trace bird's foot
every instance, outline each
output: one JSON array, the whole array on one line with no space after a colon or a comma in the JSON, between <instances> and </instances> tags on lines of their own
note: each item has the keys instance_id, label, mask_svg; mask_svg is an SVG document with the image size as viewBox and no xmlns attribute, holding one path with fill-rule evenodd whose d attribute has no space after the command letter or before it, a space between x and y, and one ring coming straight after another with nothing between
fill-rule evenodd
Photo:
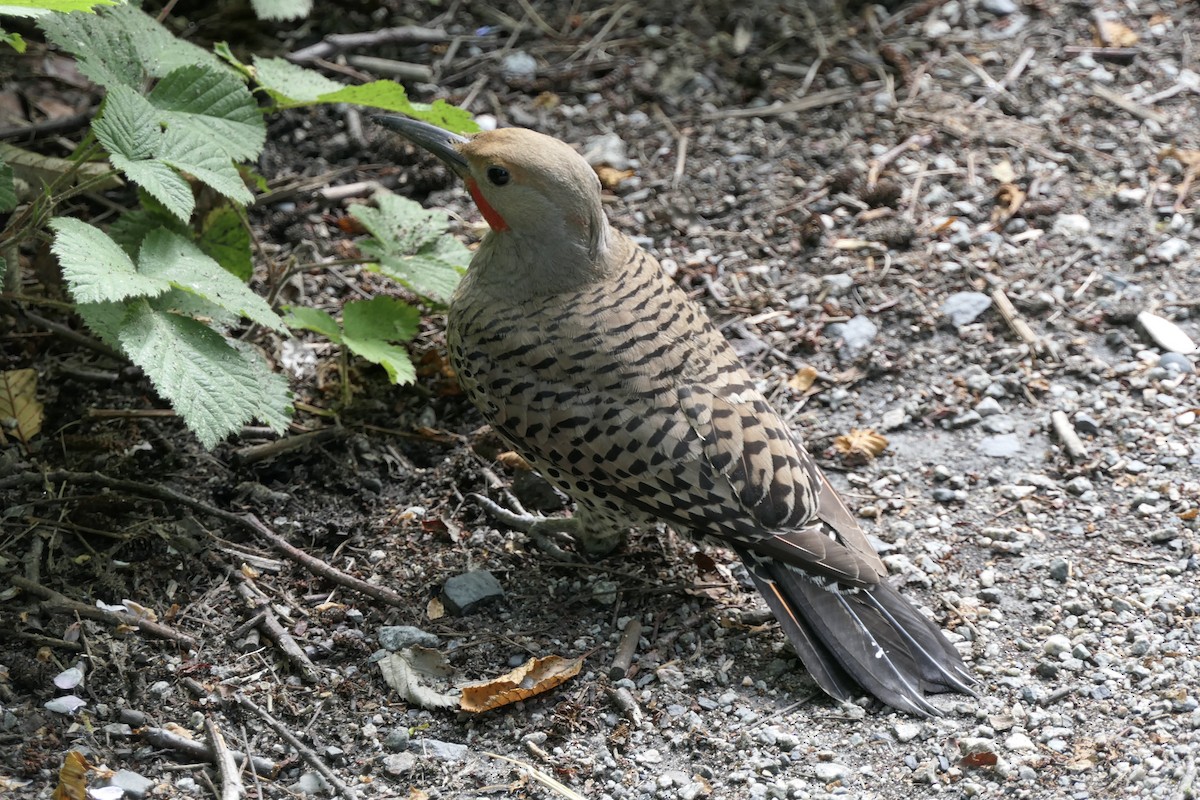
<instances>
[{"instance_id":1,"label":"bird's foot","mask_svg":"<svg viewBox=\"0 0 1200 800\"><path fill-rule=\"evenodd\" d=\"M581 527L580 521L574 517L547 517L525 511L515 499L510 496L509 501L517 510L507 508L481 494L473 493L467 496L482 507L490 516L514 529L522 532L530 537L538 548L556 558L566 561L576 560L560 546L560 542L573 546L580 539Z\"/></svg>"}]
</instances>

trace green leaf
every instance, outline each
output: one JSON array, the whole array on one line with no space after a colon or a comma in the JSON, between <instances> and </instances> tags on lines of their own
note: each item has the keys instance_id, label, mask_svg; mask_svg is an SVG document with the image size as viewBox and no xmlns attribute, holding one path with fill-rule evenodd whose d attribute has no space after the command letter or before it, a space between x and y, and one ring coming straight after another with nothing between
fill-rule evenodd
<instances>
[{"instance_id":1,"label":"green leaf","mask_svg":"<svg viewBox=\"0 0 1200 800\"><path fill-rule=\"evenodd\" d=\"M378 260L378 271L403 284L421 295L444 301L448 300L470 261L470 252L448 232L448 217L442 212L424 209L416 202L390 193L380 192L375 197L377 208L364 205L351 205L350 212L375 238L360 243L360 248L365 254Z\"/></svg>"},{"instance_id":2,"label":"green leaf","mask_svg":"<svg viewBox=\"0 0 1200 800\"><path fill-rule=\"evenodd\" d=\"M244 283L207 255L191 241L165 230L161 229L146 236L138 258L138 268L141 273L169 282L171 286L192 293L219 307L238 314L273 330L284 332L286 328L280 318L261 297L248 288Z\"/></svg>"},{"instance_id":3,"label":"green leaf","mask_svg":"<svg viewBox=\"0 0 1200 800\"><path fill-rule=\"evenodd\" d=\"M108 235L121 246L126 253L135 258L146 235L157 228L164 228L185 237L191 234L187 225L147 193L143 192L139 194L141 202L139 206L123 213L108 228Z\"/></svg>"},{"instance_id":4,"label":"green leaf","mask_svg":"<svg viewBox=\"0 0 1200 800\"><path fill-rule=\"evenodd\" d=\"M163 147L164 137L161 128L154 120L157 112L149 102L132 88L117 85L111 88L105 101L102 115L93 125L97 138L109 152L112 164L182 220L187 221L194 208L194 195L186 180L176 173L167 164L153 159Z\"/></svg>"},{"instance_id":5,"label":"green leaf","mask_svg":"<svg viewBox=\"0 0 1200 800\"><path fill-rule=\"evenodd\" d=\"M216 331L193 319L157 310L144 301L136 301L120 331L120 342L123 350L149 377L159 394L169 401L205 447L213 447L222 439L256 417L280 430L290 413L290 406L280 402L287 394L279 388L280 376L269 373L263 365L255 364L252 356L236 348Z\"/></svg>"},{"instance_id":6,"label":"green leaf","mask_svg":"<svg viewBox=\"0 0 1200 800\"><path fill-rule=\"evenodd\" d=\"M220 151L229 159L241 161L253 160L260 154L264 145L266 132L263 116L249 91L236 75L226 69L216 70L194 65L178 67L165 76L149 94L149 102L159 110L158 119L166 124L169 136L176 134L182 137L175 145L199 143L208 151ZM181 158L183 154L172 149L173 156Z\"/></svg>"},{"instance_id":7,"label":"green leaf","mask_svg":"<svg viewBox=\"0 0 1200 800\"><path fill-rule=\"evenodd\" d=\"M114 241L98 228L73 218L59 217L51 220L50 225L56 234L51 250L58 258L72 295L77 303L89 303L120 300L131 297L160 295L170 288L170 283L158 277L139 273L129 255Z\"/></svg>"},{"instance_id":8,"label":"green leaf","mask_svg":"<svg viewBox=\"0 0 1200 800\"><path fill-rule=\"evenodd\" d=\"M119 86L138 87L143 83L145 76L143 61L130 31L123 26L112 24L112 16L97 16L81 13L53 14L39 19L38 23L45 33L49 41L76 57L79 71L96 83L109 89Z\"/></svg>"},{"instance_id":9,"label":"green leaf","mask_svg":"<svg viewBox=\"0 0 1200 800\"><path fill-rule=\"evenodd\" d=\"M307 17L312 9L312 0L251 0L251 5L257 18L261 20L289 20Z\"/></svg>"},{"instance_id":10,"label":"green leaf","mask_svg":"<svg viewBox=\"0 0 1200 800\"><path fill-rule=\"evenodd\" d=\"M6 44L19 54L25 53L27 45L24 39L19 34L10 32L0 29L0 43Z\"/></svg>"},{"instance_id":11,"label":"green leaf","mask_svg":"<svg viewBox=\"0 0 1200 800\"><path fill-rule=\"evenodd\" d=\"M346 303L343 309L343 326L347 340L353 338L358 340L377 339L385 342L408 341L416 335L421 314L417 309L395 298L383 296L377 296L370 299Z\"/></svg>"},{"instance_id":12,"label":"green leaf","mask_svg":"<svg viewBox=\"0 0 1200 800\"><path fill-rule=\"evenodd\" d=\"M253 197L227 153L201 133L179 124L174 124L167 131L164 137L160 157L163 162L193 176L226 197L244 205L253 202Z\"/></svg>"},{"instance_id":13,"label":"green leaf","mask_svg":"<svg viewBox=\"0 0 1200 800\"><path fill-rule=\"evenodd\" d=\"M321 335L338 344L343 343L342 331L338 324L332 316L323 310L305 306L290 306L285 309L284 323L292 329L312 331Z\"/></svg>"},{"instance_id":14,"label":"green leaf","mask_svg":"<svg viewBox=\"0 0 1200 800\"><path fill-rule=\"evenodd\" d=\"M380 80L353 86L342 85L317 72L299 66L280 58L254 58L254 77L278 105L285 108L321 103L350 103L388 111L403 113L459 133L471 133L480 130L469 112L439 100L431 105L409 101L403 86L391 80Z\"/></svg>"},{"instance_id":15,"label":"green leaf","mask_svg":"<svg viewBox=\"0 0 1200 800\"><path fill-rule=\"evenodd\" d=\"M91 12L95 6L107 6L116 4L116 0L5 0L4 4L0 6L0 14L9 13L20 15L18 11L10 11L10 9L26 9L33 12L53 12L66 13L78 11Z\"/></svg>"},{"instance_id":16,"label":"green leaf","mask_svg":"<svg viewBox=\"0 0 1200 800\"><path fill-rule=\"evenodd\" d=\"M13 171L10 165L0 162L0 213L5 213L14 210L18 203L18 199L14 179Z\"/></svg>"},{"instance_id":17,"label":"green leaf","mask_svg":"<svg viewBox=\"0 0 1200 800\"><path fill-rule=\"evenodd\" d=\"M256 349L248 343L232 339L229 343L239 352L257 379L259 390L254 397L253 416L268 426L277 433L283 433L291 421L294 411L292 397L286 377L272 370L270 366Z\"/></svg>"},{"instance_id":18,"label":"green leaf","mask_svg":"<svg viewBox=\"0 0 1200 800\"><path fill-rule=\"evenodd\" d=\"M140 57L140 61L153 77L162 78L178 68L188 65L197 65L233 76L233 72L212 52L176 36L152 16L144 12L134 4L125 3L104 11L98 16L106 25L128 32Z\"/></svg>"},{"instance_id":19,"label":"green leaf","mask_svg":"<svg viewBox=\"0 0 1200 800\"><path fill-rule=\"evenodd\" d=\"M117 350L121 350L119 336L121 327L129 310L129 302L76 303L75 309L89 329L107 344Z\"/></svg>"},{"instance_id":20,"label":"green leaf","mask_svg":"<svg viewBox=\"0 0 1200 800\"><path fill-rule=\"evenodd\" d=\"M346 347L358 356L383 367L388 375L390 382L397 385L413 383L415 379L415 370L408 354L403 348L390 344L378 339L355 339L347 336L344 341Z\"/></svg>"},{"instance_id":21,"label":"green leaf","mask_svg":"<svg viewBox=\"0 0 1200 800\"><path fill-rule=\"evenodd\" d=\"M228 205L223 205L214 209L205 217L197 243L201 250L211 257L225 269L244 282L248 282L253 274L253 265L250 234L238 209Z\"/></svg>"}]
</instances>

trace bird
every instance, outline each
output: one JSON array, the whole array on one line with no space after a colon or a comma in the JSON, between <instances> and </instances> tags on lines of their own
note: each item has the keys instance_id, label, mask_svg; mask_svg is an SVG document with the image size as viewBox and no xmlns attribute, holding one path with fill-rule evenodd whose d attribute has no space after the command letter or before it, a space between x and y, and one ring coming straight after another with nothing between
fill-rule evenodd
<instances>
[{"instance_id":1,"label":"bird","mask_svg":"<svg viewBox=\"0 0 1200 800\"><path fill-rule=\"evenodd\" d=\"M774 410L705 310L668 276L653 255L607 221L597 172L571 146L553 137L524 128L498 128L465 137L407 117L381 114L376 121L442 160L463 182L489 227L448 304L447 339L450 362L466 395L507 443L575 503L574 517L527 520L532 529L569 530L585 553L609 552L632 530L660 524L734 550L813 679L826 694L845 703L867 695L920 718L941 715L927 694L949 692L974 695L974 677L945 635L888 581L886 567L853 515L797 437Z\"/></svg>"}]
</instances>

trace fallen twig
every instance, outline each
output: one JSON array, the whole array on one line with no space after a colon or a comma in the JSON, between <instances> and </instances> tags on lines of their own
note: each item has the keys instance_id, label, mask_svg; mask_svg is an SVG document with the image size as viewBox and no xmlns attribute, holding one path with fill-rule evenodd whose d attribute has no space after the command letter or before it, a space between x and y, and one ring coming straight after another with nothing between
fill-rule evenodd
<instances>
[{"instance_id":1,"label":"fallen twig","mask_svg":"<svg viewBox=\"0 0 1200 800\"><path fill-rule=\"evenodd\" d=\"M1044 344L1020 315L1002 289L996 288L991 294L994 303L1011 330L1027 345L1037 354L1048 352L1048 348Z\"/></svg>"},{"instance_id":2,"label":"fallen twig","mask_svg":"<svg viewBox=\"0 0 1200 800\"><path fill-rule=\"evenodd\" d=\"M197 639L152 620L127 613L106 610L68 597L54 590L20 576L13 576L10 580L14 586L43 599L50 609L68 611L83 617L103 622L115 626L127 626L134 627L151 636L172 641L189 648L196 648L198 644Z\"/></svg>"},{"instance_id":3,"label":"fallen twig","mask_svg":"<svg viewBox=\"0 0 1200 800\"><path fill-rule=\"evenodd\" d=\"M148 743L155 747L179 752L191 759L213 763L216 756L209 746L203 742L181 736L163 728L153 727L143 727L137 731ZM256 774L273 778L280 767L274 762L260 757L252 757L249 762ZM246 762L246 755L242 752L230 749L229 754L233 761L240 766Z\"/></svg>"},{"instance_id":4,"label":"fallen twig","mask_svg":"<svg viewBox=\"0 0 1200 800\"><path fill-rule=\"evenodd\" d=\"M345 434L345 429L338 427L329 427L305 433L286 436L270 442L251 446L240 449L234 453L235 463L239 465L248 465L256 463L314 444L337 438Z\"/></svg>"},{"instance_id":5,"label":"fallen twig","mask_svg":"<svg viewBox=\"0 0 1200 800\"><path fill-rule=\"evenodd\" d=\"M1093 95L1110 103L1141 119L1154 122L1160 126L1166 125L1169 119L1166 115L1129 99L1117 92L1111 90L1099 84L1092 84L1091 89Z\"/></svg>"},{"instance_id":6,"label":"fallen twig","mask_svg":"<svg viewBox=\"0 0 1200 800\"><path fill-rule=\"evenodd\" d=\"M782 102L767 106L758 107L723 109L704 114L704 119L718 119L760 117L764 118L792 112L801 112L836 104L853 99L859 95L860 90L865 91L866 85L854 89L848 88L836 88L810 94L788 102Z\"/></svg>"},{"instance_id":7,"label":"fallen twig","mask_svg":"<svg viewBox=\"0 0 1200 800\"><path fill-rule=\"evenodd\" d=\"M1062 444L1068 455L1074 461L1086 460L1088 454L1086 447L1078 435L1065 412L1057 410L1051 413L1051 423L1056 436Z\"/></svg>"},{"instance_id":8,"label":"fallen twig","mask_svg":"<svg viewBox=\"0 0 1200 800\"><path fill-rule=\"evenodd\" d=\"M349 49L376 47L383 44L431 44L447 42L453 37L444 30L424 28L417 26L401 26L372 31L343 34L332 34L326 37L320 42L287 55L288 60L297 64L308 64L320 59L325 59ZM469 40L475 40L480 37L465 37Z\"/></svg>"},{"instance_id":9,"label":"fallen twig","mask_svg":"<svg viewBox=\"0 0 1200 800\"><path fill-rule=\"evenodd\" d=\"M622 687L610 688L606 689L617 704L625 713L631 724L636 728L641 728L644 720L644 715L632 693L626 688Z\"/></svg>"},{"instance_id":10,"label":"fallen twig","mask_svg":"<svg viewBox=\"0 0 1200 800\"><path fill-rule=\"evenodd\" d=\"M236 591L249 603L259 610L255 617L258 622L258 628L279 647L287 659L301 671L303 679L309 683L319 683L321 674L289 632L282 626L267 601L255 594L254 588L249 585L250 579L235 570L230 570L230 574L237 582Z\"/></svg>"},{"instance_id":11,"label":"fallen twig","mask_svg":"<svg viewBox=\"0 0 1200 800\"><path fill-rule=\"evenodd\" d=\"M336 773L324 762L316 752L306 745L272 715L243 694L237 693L234 698L239 705L256 714L286 742L295 749L302 759L323 776L343 796L354 800L357 796L353 789L338 777Z\"/></svg>"},{"instance_id":12,"label":"fallen twig","mask_svg":"<svg viewBox=\"0 0 1200 800\"><path fill-rule=\"evenodd\" d=\"M213 761L217 769L221 781L220 800L239 800L246 795L246 790L240 779L240 772L233 756L232 752L226 744L222 734L210 715L205 718L205 730L213 756Z\"/></svg>"},{"instance_id":13,"label":"fallen twig","mask_svg":"<svg viewBox=\"0 0 1200 800\"><path fill-rule=\"evenodd\" d=\"M610 679L615 681L626 677L629 670L640 639L642 628L640 621L632 617L627 623L608 673Z\"/></svg>"}]
</instances>

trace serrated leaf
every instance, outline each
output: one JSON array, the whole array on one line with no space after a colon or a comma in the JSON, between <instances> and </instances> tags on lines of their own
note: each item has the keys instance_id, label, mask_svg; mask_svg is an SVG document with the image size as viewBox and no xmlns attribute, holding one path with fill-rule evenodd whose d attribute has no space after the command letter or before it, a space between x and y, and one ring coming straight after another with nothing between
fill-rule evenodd
<instances>
[{"instance_id":1,"label":"serrated leaf","mask_svg":"<svg viewBox=\"0 0 1200 800\"><path fill-rule=\"evenodd\" d=\"M162 161L154 160L133 161L114 153L110 158L112 165L156 199L181 221L186 222L195 208L195 198L189 183L169 165Z\"/></svg>"},{"instance_id":2,"label":"serrated leaf","mask_svg":"<svg viewBox=\"0 0 1200 800\"><path fill-rule=\"evenodd\" d=\"M208 50L176 36L152 16L144 12L134 4L124 3L103 11L99 16L106 24L128 32L145 67L153 77L162 78L178 68L187 65L196 65L232 75L231 71L215 54Z\"/></svg>"},{"instance_id":3,"label":"serrated leaf","mask_svg":"<svg viewBox=\"0 0 1200 800\"><path fill-rule=\"evenodd\" d=\"M284 318L284 323L291 328L311 331L319 334L338 344L343 342L342 330L332 315L322 310L304 306L288 306Z\"/></svg>"},{"instance_id":4,"label":"serrated leaf","mask_svg":"<svg viewBox=\"0 0 1200 800\"><path fill-rule=\"evenodd\" d=\"M225 269L244 282L248 282L253 274L253 264L250 235L239 211L228 204L214 209L205 217L197 243L201 250L211 257Z\"/></svg>"},{"instance_id":5,"label":"serrated leaf","mask_svg":"<svg viewBox=\"0 0 1200 800\"><path fill-rule=\"evenodd\" d=\"M116 0L6 0L1 8L25 8L37 11L42 11L62 13L68 13L77 11L90 12L97 6L107 6L116 4Z\"/></svg>"},{"instance_id":6,"label":"serrated leaf","mask_svg":"<svg viewBox=\"0 0 1200 800\"><path fill-rule=\"evenodd\" d=\"M101 340L116 350L121 350L119 334L129 309L127 302L102 302L98 303L77 303L74 308L86 325Z\"/></svg>"},{"instance_id":7,"label":"serrated leaf","mask_svg":"<svg viewBox=\"0 0 1200 800\"><path fill-rule=\"evenodd\" d=\"M166 131L159 156L164 163L190 174L223 195L241 204L250 204L254 197L247 188L230 156L204 133L193 128L189 125L174 121Z\"/></svg>"},{"instance_id":8,"label":"serrated leaf","mask_svg":"<svg viewBox=\"0 0 1200 800\"><path fill-rule=\"evenodd\" d=\"M44 418L44 407L36 395L37 375L36 369L26 369L0 371L0 421L4 422L0 430L0 441L3 441L5 435L12 435L20 442L27 443L40 432Z\"/></svg>"},{"instance_id":9,"label":"serrated leaf","mask_svg":"<svg viewBox=\"0 0 1200 800\"><path fill-rule=\"evenodd\" d=\"M22 36L16 33L10 32L0 29L0 42L6 44L19 54L25 53L27 46L25 41Z\"/></svg>"},{"instance_id":10,"label":"serrated leaf","mask_svg":"<svg viewBox=\"0 0 1200 800\"><path fill-rule=\"evenodd\" d=\"M320 95L339 90L343 86L313 70L307 69L280 58L257 58L253 59L253 74L256 81L277 103L284 107L314 103Z\"/></svg>"},{"instance_id":11,"label":"serrated leaf","mask_svg":"<svg viewBox=\"0 0 1200 800\"><path fill-rule=\"evenodd\" d=\"M303 18L310 14L312 7L312 0L251 0L251 5L257 18L261 20L287 20Z\"/></svg>"},{"instance_id":12,"label":"serrated leaf","mask_svg":"<svg viewBox=\"0 0 1200 800\"><path fill-rule=\"evenodd\" d=\"M14 179L13 171L10 165L4 163L0 163L0 213L5 213L11 211L16 208L18 201Z\"/></svg>"},{"instance_id":13,"label":"serrated leaf","mask_svg":"<svg viewBox=\"0 0 1200 800\"><path fill-rule=\"evenodd\" d=\"M448 219L443 212L423 209L417 202L393 194L381 192L375 196L377 208L361 205L351 206L350 212L375 238L361 242L359 247L365 254L378 260L378 271L407 286L422 295L444 301L449 298L469 263L471 253L448 232Z\"/></svg>"},{"instance_id":14,"label":"serrated leaf","mask_svg":"<svg viewBox=\"0 0 1200 800\"><path fill-rule=\"evenodd\" d=\"M167 124L168 132L187 132L189 136L221 151L230 159L241 161L253 160L260 154L265 142L266 130L262 114L249 91L239 78L226 68L218 70L189 64L173 70L154 87L147 99L160 110L159 119Z\"/></svg>"},{"instance_id":15,"label":"serrated leaf","mask_svg":"<svg viewBox=\"0 0 1200 800\"><path fill-rule=\"evenodd\" d=\"M121 214L108 229L108 235L122 247L131 257L135 258L143 240L148 233L159 228L164 228L183 236L189 235L189 230L185 222L180 219L147 193L141 192L140 197L141 205Z\"/></svg>"},{"instance_id":16,"label":"serrated leaf","mask_svg":"<svg viewBox=\"0 0 1200 800\"><path fill-rule=\"evenodd\" d=\"M72 295L77 303L116 301L131 297L160 295L170 288L170 283L160 278L139 273L129 255L114 241L98 228L73 218L59 217L51 220L50 225L56 234L51 250L58 258Z\"/></svg>"},{"instance_id":17,"label":"serrated leaf","mask_svg":"<svg viewBox=\"0 0 1200 800\"><path fill-rule=\"evenodd\" d=\"M189 240L163 229L148 233L144 240L138 258L138 270L143 274L167 281L174 287L194 294L219 307L234 312L270 329L282 332L286 330L281 319L263 299Z\"/></svg>"},{"instance_id":18,"label":"serrated leaf","mask_svg":"<svg viewBox=\"0 0 1200 800\"><path fill-rule=\"evenodd\" d=\"M365 360L378 364L384 368L392 384L401 385L412 383L415 379L415 370L407 351L402 348L379 339L360 339L344 336L343 343L351 351Z\"/></svg>"},{"instance_id":19,"label":"serrated leaf","mask_svg":"<svg viewBox=\"0 0 1200 800\"><path fill-rule=\"evenodd\" d=\"M264 411L264 405L277 400L279 392L264 393L263 379L265 371L252 365L243 354L212 329L194 319L156 310L144 301L136 301L120 333L121 347L150 379L158 393L168 400L205 447L210 448L254 418L268 415L264 421L276 426L287 413L287 408Z\"/></svg>"},{"instance_id":20,"label":"serrated leaf","mask_svg":"<svg viewBox=\"0 0 1200 800\"><path fill-rule=\"evenodd\" d=\"M139 87L145 79L145 72L142 59L131 33L126 27L114 23L109 15L96 16L84 13L54 14L40 18L37 23L44 31L49 41L76 57L79 71L94 82L111 90L118 86Z\"/></svg>"},{"instance_id":21,"label":"serrated leaf","mask_svg":"<svg viewBox=\"0 0 1200 800\"><path fill-rule=\"evenodd\" d=\"M345 304L343 308L343 327L346 337L363 340L368 339L377 339L386 342L408 341L415 336L421 315L417 309L395 298L383 296L378 296L367 300L353 301Z\"/></svg>"},{"instance_id":22,"label":"serrated leaf","mask_svg":"<svg viewBox=\"0 0 1200 800\"><path fill-rule=\"evenodd\" d=\"M230 343L241 355L251 371L257 376L259 391L255 397L253 416L277 433L283 433L290 423L294 412L292 397L286 377L272 370L262 355L251 344L233 339Z\"/></svg>"}]
</instances>

